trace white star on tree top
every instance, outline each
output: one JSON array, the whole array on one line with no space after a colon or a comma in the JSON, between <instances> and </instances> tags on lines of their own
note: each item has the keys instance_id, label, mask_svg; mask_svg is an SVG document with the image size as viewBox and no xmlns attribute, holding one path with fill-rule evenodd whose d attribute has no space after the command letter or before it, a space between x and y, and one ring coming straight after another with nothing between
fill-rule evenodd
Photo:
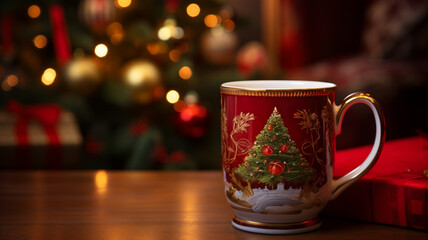
<instances>
[{"instance_id":1,"label":"white star on tree top","mask_svg":"<svg viewBox=\"0 0 428 240\"><path fill-rule=\"evenodd\" d=\"M274 107L274 109L271 115L271 117L280 117L280 115L276 107Z\"/></svg>"}]
</instances>

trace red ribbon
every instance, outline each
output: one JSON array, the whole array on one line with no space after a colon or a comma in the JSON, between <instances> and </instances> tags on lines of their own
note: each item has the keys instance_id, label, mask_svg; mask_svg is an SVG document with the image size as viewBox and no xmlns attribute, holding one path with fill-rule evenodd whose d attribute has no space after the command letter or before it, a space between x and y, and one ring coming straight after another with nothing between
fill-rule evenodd
<instances>
[{"instance_id":1,"label":"red ribbon","mask_svg":"<svg viewBox=\"0 0 428 240\"><path fill-rule=\"evenodd\" d=\"M71 49L69 39L64 11L63 7L58 4L51 5L49 10L51 26L52 26L52 35L54 47L57 59L60 64L66 63L71 57Z\"/></svg>"},{"instance_id":2,"label":"red ribbon","mask_svg":"<svg viewBox=\"0 0 428 240\"><path fill-rule=\"evenodd\" d=\"M25 106L15 101L10 101L7 105L7 110L12 113L16 114L17 118L17 121L15 125L15 133L17 137L19 147L20 146L25 146L29 145L28 136L28 124L31 119L35 120L41 124L46 134L48 139L49 145L58 145L60 143L56 127L58 122L61 109L57 106L52 104L40 105Z\"/></svg>"}]
</instances>

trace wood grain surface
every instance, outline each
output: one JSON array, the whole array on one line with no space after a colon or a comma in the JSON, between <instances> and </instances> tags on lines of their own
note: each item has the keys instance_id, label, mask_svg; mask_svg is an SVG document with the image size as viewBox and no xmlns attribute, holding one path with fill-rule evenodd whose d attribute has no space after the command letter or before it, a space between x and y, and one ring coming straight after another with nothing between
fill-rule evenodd
<instances>
[{"instance_id":1,"label":"wood grain surface","mask_svg":"<svg viewBox=\"0 0 428 240\"><path fill-rule=\"evenodd\" d=\"M77 240L90 239L216 239L224 240L229 239L403 239L428 239L428 234L424 232L376 224L363 223L340 219L323 217L323 224L321 228L313 232L303 234L283 236L273 236L249 233L234 229L230 223L232 211L225 199L222 174L218 171L178 172L106 171L46 171L0 172L0 239L73 239Z\"/></svg>"}]
</instances>

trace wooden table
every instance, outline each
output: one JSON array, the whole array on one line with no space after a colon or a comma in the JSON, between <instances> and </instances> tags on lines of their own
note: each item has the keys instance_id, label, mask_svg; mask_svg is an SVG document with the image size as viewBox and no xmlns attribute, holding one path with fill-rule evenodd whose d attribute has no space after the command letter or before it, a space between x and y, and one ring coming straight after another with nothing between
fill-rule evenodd
<instances>
[{"instance_id":1,"label":"wooden table","mask_svg":"<svg viewBox=\"0 0 428 240\"><path fill-rule=\"evenodd\" d=\"M221 172L216 171L200 172L131 172L113 171L109 172L101 171L41 171L19 172L0 172L0 239L72 239L76 240L91 239L205 239L356 239L428 239L428 234L424 232L375 224L371 224L323 217L323 227L313 232L287 236L270 236L243 232L232 227L230 223L232 212L225 199Z\"/></svg>"}]
</instances>

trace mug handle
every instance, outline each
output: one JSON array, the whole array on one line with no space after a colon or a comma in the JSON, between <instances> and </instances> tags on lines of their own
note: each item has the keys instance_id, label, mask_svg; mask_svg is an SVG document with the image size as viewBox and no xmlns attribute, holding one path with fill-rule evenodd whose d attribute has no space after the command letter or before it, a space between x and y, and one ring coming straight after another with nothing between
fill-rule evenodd
<instances>
[{"instance_id":1,"label":"mug handle","mask_svg":"<svg viewBox=\"0 0 428 240\"><path fill-rule=\"evenodd\" d=\"M344 99L341 105L335 106L334 111L335 131L336 135L340 134L342 125L343 117L348 109L355 104L362 103L368 106L372 111L375 119L376 131L375 140L371 151L363 163L339 179L332 181L332 190L330 199L336 198L340 193L365 174L374 166L380 155L385 139L385 120L384 115L379 103L368 94L364 93L353 93Z\"/></svg>"}]
</instances>

